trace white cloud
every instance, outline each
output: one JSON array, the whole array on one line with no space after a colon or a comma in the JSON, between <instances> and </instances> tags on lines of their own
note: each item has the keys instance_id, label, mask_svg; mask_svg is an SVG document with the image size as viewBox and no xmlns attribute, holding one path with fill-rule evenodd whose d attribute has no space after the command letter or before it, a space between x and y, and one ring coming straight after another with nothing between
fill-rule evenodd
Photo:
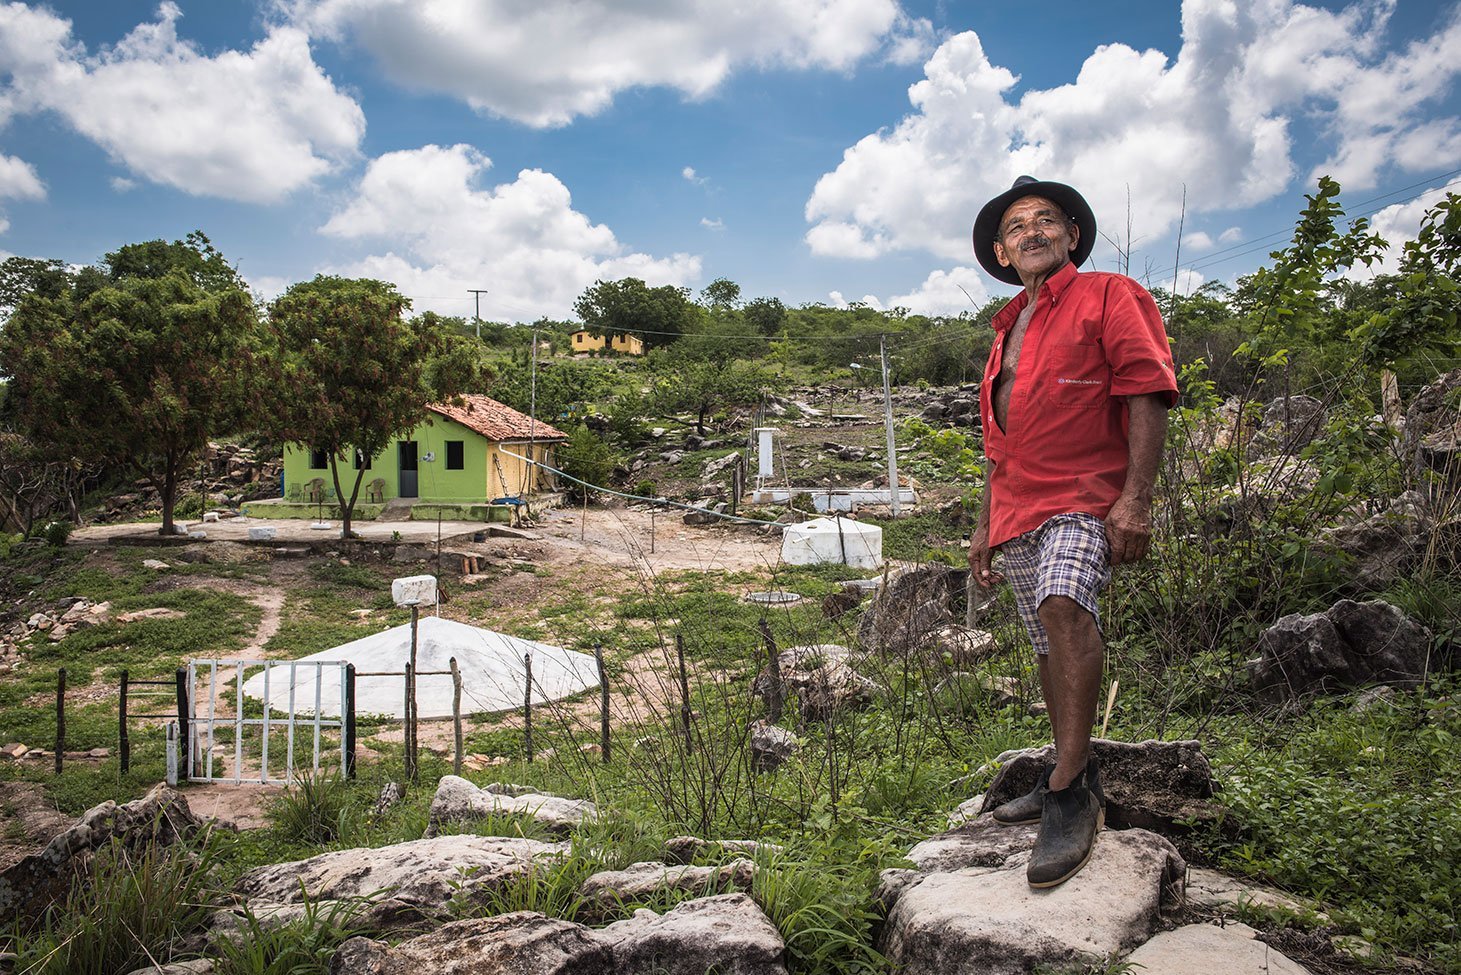
<instances>
[{"instance_id":1,"label":"white cloud","mask_svg":"<svg viewBox=\"0 0 1461 975\"><path fill-rule=\"evenodd\" d=\"M1370 229L1387 241L1388 247L1382 258L1369 268L1360 265L1350 269L1344 276L1354 280L1368 280L1379 274L1398 273L1405 243L1416 240L1425 212L1446 196L1447 192L1457 192L1459 188L1453 185L1431 188L1411 200L1385 207L1370 217Z\"/></svg>"},{"instance_id":2,"label":"white cloud","mask_svg":"<svg viewBox=\"0 0 1461 975\"><path fill-rule=\"evenodd\" d=\"M1218 236L1218 243L1223 244L1231 244L1240 241L1243 237L1243 233L1240 227L1234 226L1226 229Z\"/></svg>"},{"instance_id":3,"label":"white cloud","mask_svg":"<svg viewBox=\"0 0 1461 975\"><path fill-rule=\"evenodd\" d=\"M820 179L806 203L807 241L814 254L868 259L895 250L924 250L944 258L969 260L969 228L981 205L1026 173L1080 187L1106 227L1126 223L1128 194L1135 234L1153 242L1174 229L1186 203L1186 215L1250 207L1281 193L1297 175L1289 124L1300 115L1316 124L1337 168L1361 188L1383 165L1425 170L1461 154L1461 126L1454 117L1420 122L1419 112L1453 87L1461 64L1461 6L1436 35L1387 56L1379 53L1394 0L1359 0L1335 12L1287 0L1184 0L1182 46L1176 57L1117 44L1097 46L1070 84L1013 95L1019 78L989 60L976 33L966 32L947 39L925 64L925 78L908 89L913 111L893 127L868 135L846 150L839 166Z\"/></svg>"},{"instance_id":4,"label":"white cloud","mask_svg":"<svg viewBox=\"0 0 1461 975\"><path fill-rule=\"evenodd\" d=\"M936 36L932 23L924 18L915 18L900 14L888 47L886 58L889 63L900 65L910 65L926 58L936 47Z\"/></svg>"},{"instance_id":5,"label":"white cloud","mask_svg":"<svg viewBox=\"0 0 1461 975\"><path fill-rule=\"evenodd\" d=\"M909 293L892 297L888 301L888 307L903 307L915 314L943 316L956 316L965 312L973 314L989 301L990 297L983 278L977 268L960 266L947 271L939 270L932 271L922 284Z\"/></svg>"},{"instance_id":6,"label":"white cloud","mask_svg":"<svg viewBox=\"0 0 1461 975\"><path fill-rule=\"evenodd\" d=\"M28 163L16 157L0 154L0 198L11 198L33 200L45 199L46 189L33 167Z\"/></svg>"},{"instance_id":7,"label":"white cloud","mask_svg":"<svg viewBox=\"0 0 1461 975\"><path fill-rule=\"evenodd\" d=\"M708 229L718 231L724 229L724 222L719 218L714 218L702 217L700 221L701 226Z\"/></svg>"},{"instance_id":8,"label":"white cloud","mask_svg":"<svg viewBox=\"0 0 1461 975\"><path fill-rule=\"evenodd\" d=\"M699 176L693 167L687 166L682 169L682 177L689 182L696 185L703 185L709 182L707 177Z\"/></svg>"},{"instance_id":9,"label":"white cloud","mask_svg":"<svg viewBox=\"0 0 1461 975\"><path fill-rule=\"evenodd\" d=\"M14 3L0 7L0 74L9 74L11 83L0 93L0 120L22 113L52 112L103 148L134 175L191 193L254 202L275 202L326 173L354 154L364 130L364 114L352 99L340 92L312 59L307 36L292 26L273 29L249 51L225 51L210 57L176 34L176 23L182 13L174 2L163 2L154 22L141 24L114 46L91 53L71 36L71 23L45 10Z\"/></svg>"},{"instance_id":10,"label":"white cloud","mask_svg":"<svg viewBox=\"0 0 1461 975\"><path fill-rule=\"evenodd\" d=\"M120 193L128 192L136 188L137 184L135 180L125 177L118 176L111 179L110 184L114 190Z\"/></svg>"},{"instance_id":11,"label":"white cloud","mask_svg":"<svg viewBox=\"0 0 1461 975\"><path fill-rule=\"evenodd\" d=\"M1202 231L1185 234L1182 238L1182 247L1186 250L1201 252L1212 249L1214 242L1210 235Z\"/></svg>"},{"instance_id":12,"label":"white cloud","mask_svg":"<svg viewBox=\"0 0 1461 975\"><path fill-rule=\"evenodd\" d=\"M371 161L351 200L322 227L324 234L347 239L387 239L395 249L331 269L333 273L377 277L395 282L404 294L417 297L416 308L461 314L466 288L488 288L482 300L482 315L505 320L529 320L543 316L569 317L574 299L597 279L642 278L652 285L685 285L700 278L701 258L681 253L663 259L628 251L607 226L596 224L572 208L569 190L555 175L538 170L522 170L514 180L485 189L475 188L480 176L490 168L490 160L468 145L426 147L388 153Z\"/></svg>"},{"instance_id":13,"label":"white cloud","mask_svg":"<svg viewBox=\"0 0 1461 975\"><path fill-rule=\"evenodd\" d=\"M885 310L879 299L873 295L865 295L859 299L848 299L839 291L835 290L829 293L829 304L833 307L845 309L854 304L863 305L877 311Z\"/></svg>"},{"instance_id":14,"label":"white cloud","mask_svg":"<svg viewBox=\"0 0 1461 975\"><path fill-rule=\"evenodd\" d=\"M750 66L845 70L889 44L900 57L913 49L923 27L903 14L896 0L650 0L474 0L278 0L294 23L317 35L356 42L373 54L388 76L406 87L444 92L467 101L474 109L540 127L565 125L578 115L592 115L606 108L619 92L632 87L666 86L695 99L709 94L733 71Z\"/></svg>"}]
</instances>

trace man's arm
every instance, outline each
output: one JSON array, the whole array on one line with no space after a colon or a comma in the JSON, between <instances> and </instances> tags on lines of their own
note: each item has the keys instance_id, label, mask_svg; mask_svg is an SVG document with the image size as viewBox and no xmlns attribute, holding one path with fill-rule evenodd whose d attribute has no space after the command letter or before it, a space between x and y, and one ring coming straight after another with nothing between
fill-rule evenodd
<instances>
[{"instance_id":1,"label":"man's arm","mask_svg":"<svg viewBox=\"0 0 1461 975\"><path fill-rule=\"evenodd\" d=\"M1111 548L1112 566L1138 561L1145 557L1150 546L1152 497L1168 424L1166 396L1163 392L1128 396L1128 470L1122 493L1110 510L1105 521L1106 534ZM971 540L971 567L975 558Z\"/></svg>"},{"instance_id":2,"label":"man's arm","mask_svg":"<svg viewBox=\"0 0 1461 975\"><path fill-rule=\"evenodd\" d=\"M1002 574L992 570L992 552L989 545L990 517L990 488L987 473L991 463L986 459L986 471L985 484L980 496L978 512L975 521L975 526L970 538L969 559L970 570L975 580L981 587L986 588L1003 581Z\"/></svg>"}]
</instances>

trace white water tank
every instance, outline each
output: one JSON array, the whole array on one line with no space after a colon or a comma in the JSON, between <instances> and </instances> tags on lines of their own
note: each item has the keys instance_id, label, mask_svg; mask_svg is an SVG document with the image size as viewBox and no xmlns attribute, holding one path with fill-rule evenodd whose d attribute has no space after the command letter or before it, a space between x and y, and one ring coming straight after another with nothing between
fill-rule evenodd
<instances>
[{"instance_id":1,"label":"white water tank","mask_svg":"<svg viewBox=\"0 0 1461 975\"><path fill-rule=\"evenodd\" d=\"M862 569L877 569L883 565L882 550L882 528L854 520L831 518L820 518L787 527L783 533L782 560L790 564L803 565L826 564L843 564Z\"/></svg>"}]
</instances>

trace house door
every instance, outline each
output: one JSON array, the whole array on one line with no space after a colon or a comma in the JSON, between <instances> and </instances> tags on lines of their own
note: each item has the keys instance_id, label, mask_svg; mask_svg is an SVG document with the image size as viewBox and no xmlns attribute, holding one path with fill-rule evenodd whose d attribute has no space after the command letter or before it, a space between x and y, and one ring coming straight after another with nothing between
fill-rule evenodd
<instances>
[{"instance_id":1,"label":"house door","mask_svg":"<svg viewBox=\"0 0 1461 975\"><path fill-rule=\"evenodd\" d=\"M417 445L416 441L401 441L398 445L398 464L399 484L398 493L401 498L418 498L418 468Z\"/></svg>"}]
</instances>

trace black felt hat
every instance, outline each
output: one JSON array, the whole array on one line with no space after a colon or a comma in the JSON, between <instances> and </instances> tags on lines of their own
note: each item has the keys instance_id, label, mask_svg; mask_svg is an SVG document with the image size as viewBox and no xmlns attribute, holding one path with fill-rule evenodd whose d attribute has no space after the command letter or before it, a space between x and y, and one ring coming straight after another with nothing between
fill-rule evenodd
<instances>
[{"instance_id":1,"label":"black felt hat","mask_svg":"<svg viewBox=\"0 0 1461 975\"><path fill-rule=\"evenodd\" d=\"M1096 237L1096 223L1093 211L1078 191L1063 183L1037 180L1029 176L1019 176L1008 190L986 203L979 213L973 226L973 250L981 266L996 279L1018 286L1022 284L1015 268L1000 265L993 249L1004 213L1017 200L1027 196L1040 196L1052 201L1073 219L1079 231L1078 244L1070 256L1074 264L1079 267L1090 256Z\"/></svg>"}]
</instances>

